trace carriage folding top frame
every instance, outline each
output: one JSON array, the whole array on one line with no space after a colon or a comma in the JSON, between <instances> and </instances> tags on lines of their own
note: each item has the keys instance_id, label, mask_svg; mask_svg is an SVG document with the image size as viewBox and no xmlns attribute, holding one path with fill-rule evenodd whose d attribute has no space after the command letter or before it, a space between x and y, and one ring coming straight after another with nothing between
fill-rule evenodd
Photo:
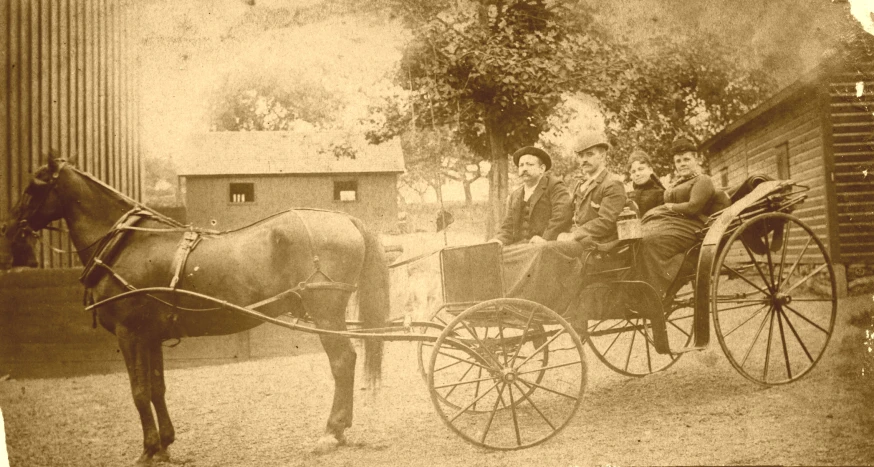
<instances>
[{"instance_id":1,"label":"carriage folding top frame","mask_svg":"<svg viewBox=\"0 0 874 467\"><path fill-rule=\"evenodd\" d=\"M804 201L806 188L789 181L754 180L744 196L737 195L730 207L712 216L700 243L685 253L684 263L665 299L623 300L622 294L648 293L626 276L634 259L635 241L624 241L586 257L624 261L624 265L607 273L585 275L581 294L594 287L613 291L611 300L600 301L599 309L579 309L584 301L575 302L568 310L554 310L526 299L505 297L500 244L494 243L440 249L442 304L430 313L430 321L412 321L409 317L380 329L323 330L294 319L268 317L257 310L259 304L242 306L179 288L155 287L132 290L95 304L91 308L138 294L175 293L203 300L256 319L298 331L386 341L417 341L420 370L427 383L435 409L447 426L467 441L487 448L512 450L540 444L555 435L575 416L588 380L584 344L608 367L627 376L643 376L672 366L684 352L703 349L709 344L711 324L731 365L747 379L766 386L794 382L809 372L822 356L833 332L837 308L836 281L829 255L814 231L791 213Z\"/></svg>"}]
</instances>

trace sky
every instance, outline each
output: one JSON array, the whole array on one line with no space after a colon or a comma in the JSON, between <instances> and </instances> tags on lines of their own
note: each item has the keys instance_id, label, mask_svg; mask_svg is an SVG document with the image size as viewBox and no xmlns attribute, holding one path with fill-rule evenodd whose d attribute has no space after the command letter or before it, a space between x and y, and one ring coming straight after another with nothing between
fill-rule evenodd
<instances>
[{"instance_id":1,"label":"sky","mask_svg":"<svg viewBox=\"0 0 874 467\"><path fill-rule=\"evenodd\" d=\"M408 33L395 21L331 10L320 0L255 0L255 7L242 0L140 0L137 4L138 27L134 37L139 45L143 150L146 158L184 158L189 134L208 130L206 115L208 98L229 72L258 69L276 76L303 78L345 95L348 103L339 119L351 129L366 113L367 105L382 96L399 92L390 79ZM682 33L685 28L703 28L728 38L737 38L738 45L750 49L751 66L770 66L776 70L784 86L802 71L816 65L826 52L822 44L838 33L833 27L842 7L831 0L730 0L702 0L694 2L683 0L588 0L600 9L600 19L608 29L639 45L660 34ZM574 131L552 132L543 137L561 146L569 143L575 131L603 131L603 119L594 100L579 95L566 103L577 111L577 118L569 124ZM851 0L851 12L874 33L874 0ZM799 9L793 14L784 14L789 7Z\"/></svg>"}]
</instances>

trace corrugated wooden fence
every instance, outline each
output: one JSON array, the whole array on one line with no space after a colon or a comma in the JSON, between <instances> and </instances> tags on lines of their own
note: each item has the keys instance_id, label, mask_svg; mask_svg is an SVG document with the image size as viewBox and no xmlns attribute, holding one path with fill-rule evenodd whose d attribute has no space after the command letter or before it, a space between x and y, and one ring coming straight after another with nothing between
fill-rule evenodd
<instances>
[{"instance_id":1,"label":"corrugated wooden fence","mask_svg":"<svg viewBox=\"0 0 874 467\"><path fill-rule=\"evenodd\" d=\"M70 159L75 158L79 167L136 199L141 195L141 171L138 106L139 99L134 57L133 3L127 0L3 0L0 4L0 165L0 221L5 221L35 169L46 162L50 153ZM78 262L65 234L46 233L38 251L41 266L47 268L76 266Z\"/></svg>"}]
</instances>

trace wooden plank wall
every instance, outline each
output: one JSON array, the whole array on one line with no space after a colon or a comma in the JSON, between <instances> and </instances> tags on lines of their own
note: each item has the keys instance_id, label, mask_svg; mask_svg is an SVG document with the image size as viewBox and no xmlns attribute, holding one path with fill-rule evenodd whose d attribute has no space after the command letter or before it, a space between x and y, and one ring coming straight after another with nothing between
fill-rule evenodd
<instances>
[{"instance_id":1,"label":"wooden plank wall","mask_svg":"<svg viewBox=\"0 0 874 467\"><path fill-rule=\"evenodd\" d=\"M802 91L792 99L781 104L777 108L753 121L736 133L731 141L710 157L711 173L715 175L726 167L730 186L738 184L752 174L766 174L776 178L779 154L788 146L789 158L789 178L810 188L807 200L794 213L813 229L817 236L828 246L829 235L826 194L821 112L820 102L816 89L812 88Z\"/></svg>"},{"instance_id":2,"label":"wooden plank wall","mask_svg":"<svg viewBox=\"0 0 874 467\"><path fill-rule=\"evenodd\" d=\"M141 180L137 78L133 59L133 4L126 0L4 0L0 5L0 147L0 222L5 221L35 169L46 163L49 152L68 158L76 157L78 166L136 199L141 197ZM79 263L65 234L45 231L39 250L41 265L46 268L71 267Z\"/></svg>"},{"instance_id":3,"label":"wooden plank wall","mask_svg":"<svg viewBox=\"0 0 874 467\"><path fill-rule=\"evenodd\" d=\"M874 64L864 64L854 63L851 71L837 72L831 77L828 88L828 107L826 111L830 110L836 198L836 213L842 260L847 264L874 264Z\"/></svg>"}]
</instances>

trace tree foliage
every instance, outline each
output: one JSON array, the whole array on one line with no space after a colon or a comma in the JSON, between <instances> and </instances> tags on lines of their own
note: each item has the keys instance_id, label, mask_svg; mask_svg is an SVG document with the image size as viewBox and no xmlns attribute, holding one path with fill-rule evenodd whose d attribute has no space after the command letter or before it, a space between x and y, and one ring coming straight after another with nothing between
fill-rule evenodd
<instances>
[{"instance_id":1,"label":"tree foliage","mask_svg":"<svg viewBox=\"0 0 874 467\"><path fill-rule=\"evenodd\" d=\"M775 90L774 80L763 72L742 68L737 57L743 52L705 33L693 32L687 35L664 36L653 41L648 53L642 54L627 50L630 66L626 69L622 80L599 97L607 118L608 130L615 147L613 154L623 158L636 147L649 153L664 174L671 165L669 149L672 140L681 134L702 142L760 103Z\"/></svg>"},{"instance_id":2,"label":"tree foliage","mask_svg":"<svg viewBox=\"0 0 874 467\"><path fill-rule=\"evenodd\" d=\"M519 147L532 144L549 126L549 117L565 93L579 91L594 92L610 84L614 72L622 67L592 23L590 13L580 2L535 0L394 0L391 5L412 30L412 38L405 48L396 78L397 83L409 92L406 102L389 102L381 113L382 128L370 136L375 141L399 134L412 125L422 129L448 128L454 140L464 143L476 157L492 160L489 232L502 213L507 192L508 154Z\"/></svg>"},{"instance_id":3,"label":"tree foliage","mask_svg":"<svg viewBox=\"0 0 874 467\"><path fill-rule=\"evenodd\" d=\"M330 92L318 83L305 81L293 76L276 76L264 70L245 70L233 72L225 77L221 85L213 92L209 107L210 126L215 131L271 131L292 130L302 125L317 128L330 126L343 104L343 99L334 93Z\"/></svg>"}]
</instances>

